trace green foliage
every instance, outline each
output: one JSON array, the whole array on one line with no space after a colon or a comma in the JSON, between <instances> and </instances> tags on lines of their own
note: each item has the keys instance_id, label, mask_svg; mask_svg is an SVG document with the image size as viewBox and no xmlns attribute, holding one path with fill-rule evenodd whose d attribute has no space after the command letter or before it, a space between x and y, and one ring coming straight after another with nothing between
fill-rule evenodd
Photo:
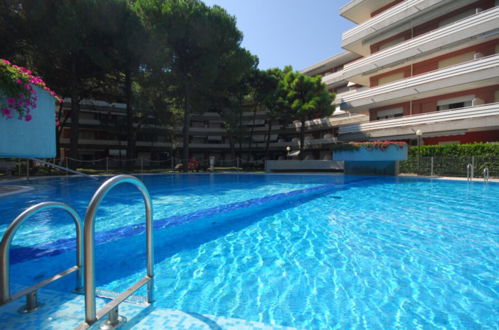
<instances>
[{"instance_id":1,"label":"green foliage","mask_svg":"<svg viewBox=\"0 0 499 330\"><path fill-rule=\"evenodd\" d=\"M153 31L158 43L167 45L171 55L167 59L167 73L172 84L170 89L171 97L184 112L183 129L183 167L187 170L187 160L189 153L189 134L191 113L205 111L207 107L219 106L223 113L226 109L239 106L243 87L240 84L245 76L256 66L257 62L256 58L240 46L242 39L242 33L237 29L235 18L227 14L223 8L216 6L210 7L199 0L145 0L136 2L135 7L147 27Z\"/></svg>"},{"instance_id":2,"label":"green foliage","mask_svg":"<svg viewBox=\"0 0 499 330\"><path fill-rule=\"evenodd\" d=\"M334 99L335 95L327 91L325 84L322 81L320 76L313 77L305 75L295 71L290 70L285 73L280 82L278 88L278 101L281 108L291 120L296 120L300 122L300 158L303 158L305 127L305 122L312 119L324 117L330 115L334 110L332 103Z\"/></svg>"},{"instance_id":3,"label":"green foliage","mask_svg":"<svg viewBox=\"0 0 499 330\"><path fill-rule=\"evenodd\" d=\"M280 83L282 94L279 96L282 98L284 107L295 120L305 121L330 115L334 109L332 105L335 95L327 91L325 84L322 83L320 76L313 77L294 71L290 71L285 74Z\"/></svg>"},{"instance_id":4,"label":"green foliage","mask_svg":"<svg viewBox=\"0 0 499 330\"><path fill-rule=\"evenodd\" d=\"M421 156L424 157L438 156L451 157L472 156L483 157L499 157L499 143L474 143L472 144L456 144L434 145L429 145L421 146ZM409 156L417 156L418 152L418 146L414 146L409 148Z\"/></svg>"},{"instance_id":5,"label":"green foliage","mask_svg":"<svg viewBox=\"0 0 499 330\"><path fill-rule=\"evenodd\" d=\"M466 176L466 169L468 164L474 164L474 169L475 177L481 177L485 168L489 169L490 176L499 177L499 143L475 143L471 144L459 144L437 145L421 146L421 157L418 157L418 147L410 147L408 160L400 163L400 169L401 173L418 173L422 175L430 175L432 159L433 157L433 174L441 176Z\"/></svg>"}]
</instances>

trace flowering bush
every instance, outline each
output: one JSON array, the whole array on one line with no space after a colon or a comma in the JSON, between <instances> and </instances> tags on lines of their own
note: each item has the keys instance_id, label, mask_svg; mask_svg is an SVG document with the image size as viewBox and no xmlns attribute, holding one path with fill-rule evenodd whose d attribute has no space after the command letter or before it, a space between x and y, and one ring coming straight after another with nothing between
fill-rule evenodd
<instances>
[{"instance_id":1,"label":"flowering bush","mask_svg":"<svg viewBox=\"0 0 499 330\"><path fill-rule=\"evenodd\" d=\"M407 146L406 142L400 141L374 141L372 142L351 142L347 144L342 144L334 146L332 150L340 151L357 150L361 147L365 147L368 150L378 149L383 151L390 146L394 145L401 149Z\"/></svg>"},{"instance_id":2,"label":"flowering bush","mask_svg":"<svg viewBox=\"0 0 499 330\"><path fill-rule=\"evenodd\" d=\"M0 114L7 119L12 119L15 115L20 120L30 121L32 119L31 110L35 110L38 98L33 85L42 88L51 94L59 102L63 101L56 93L46 86L45 82L41 78L34 76L30 70L13 64L6 59L0 59Z\"/></svg>"}]
</instances>

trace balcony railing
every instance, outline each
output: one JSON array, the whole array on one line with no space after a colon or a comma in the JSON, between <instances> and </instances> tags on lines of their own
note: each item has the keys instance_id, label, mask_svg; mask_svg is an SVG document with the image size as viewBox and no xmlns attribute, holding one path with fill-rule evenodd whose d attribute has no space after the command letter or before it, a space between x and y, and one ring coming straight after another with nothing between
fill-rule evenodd
<instances>
[{"instance_id":1,"label":"balcony railing","mask_svg":"<svg viewBox=\"0 0 499 330\"><path fill-rule=\"evenodd\" d=\"M420 24L452 11L467 4L474 0L466 0L468 2L448 0L406 0L373 17L359 25L343 33L341 46L346 49L355 48L355 44L368 50L367 43L362 43L363 41L370 40L381 34L385 35L389 37L403 31L411 28L411 22L413 25L413 20L424 14L424 21L418 22Z\"/></svg>"},{"instance_id":2,"label":"balcony railing","mask_svg":"<svg viewBox=\"0 0 499 330\"><path fill-rule=\"evenodd\" d=\"M345 80L367 72L374 71L404 62L411 58L423 56L462 41L499 29L499 7L495 7L490 9L468 17L438 29L401 43L397 45L345 65L341 79Z\"/></svg>"},{"instance_id":3,"label":"balcony railing","mask_svg":"<svg viewBox=\"0 0 499 330\"><path fill-rule=\"evenodd\" d=\"M322 82L326 84L328 88L329 87L333 87L337 85L341 85L338 83L343 82L347 83L346 82L344 78L344 71L342 70L336 72L325 75L322 79Z\"/></svg>"},{"instance_id":4,"label":"balcony railing","mask_svg":"<svg viewBox=\"0 0 499 330\"><path fill-rule=\"evenodd\" d=\"M339 135L359 133L368 133L369 131L380 130L384 130L394 128L411 128L418 125L430 125L445 122L459 120L464 120L480 118L493 116L495 120L489 123L499 126L499 103L492 103L463 108L454 110L438 111L427 113L418 114L400 117L394 119L382 120L354 125L344 126L339 128Z\"/></svg>"},{"instance_id":5,"label":"balcony railing","mask_svg":"<svg viewBox=\"0 0 499 330\"><path fill-rule=\"evenodd\" d=\"M372 88L343 96L341 107L343 110L348 109L363 109L367 107L376 107L386 104L407 100L417 94L420 98L441 94L444 88L455 87L473 83L475 88L499 83L499 53L491 56L480 58L442 69L432 71L377 87ZM447 89L447 93L455 91Z\"/></svg>"}]
</instances>

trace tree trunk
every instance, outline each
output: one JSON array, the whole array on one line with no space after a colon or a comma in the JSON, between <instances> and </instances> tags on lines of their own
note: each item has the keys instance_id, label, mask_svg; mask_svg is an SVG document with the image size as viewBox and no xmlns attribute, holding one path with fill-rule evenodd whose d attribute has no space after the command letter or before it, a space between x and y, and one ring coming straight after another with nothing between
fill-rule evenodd
<instances>
[{"instance_id":1,"label":"tree trunk","mask_svg":"<svg viewBox=\"0 0 499 330\"><path fill-rule=\"evenodd\" d=\"M70 157L74 159L78 159L78 150L79 128L80 101L80 95L77 70L76 69L76 59L72 59L71 76L71 90L70 94L71 98L71 119L70 142ZM77 163L70 162L69 167L76 168Z\"/></svg>"},{"instance_id":2,"label":"tree trunk","mask_svg":"<svg viewBox=\"0 0 499 330\"><path fill-rule=\"evenodd\" d=\"M299 159L302 160L303 160L304 156L303 152L304 150L304 146L305 128L305 120L303 120L301 121L300 134L300 148Z\"/></svg>"},{"instance_id":3,"label":"tree trunk","mask_svg":"<svg viewBox=\"0 0 499 330\"><path fill-rule=\"evenodd\" d=\"M250 138L248 144L248 155L247 159L248 163L251 161L252 145L252 139L254 134L254 130L256 117L257 108L255 105L253 113L253 123L250 134Z\"/></svg>"},{"instance_id":4,"label":"tree trunk","mask_svg":"<svg viewBox=\"0 0 499 330\"><path fill-rule=\"evenodd\" d=\"M233 162L233 164L236 158L235 146L234 135L233 133L229 133L229 137L228 135L229 141L229 146L230 150L231 158Z\"/></svg>"},{"instance_id":5,"label":"tree trunk","mask_svg":"<svg viewBox=\"0 0 499 330\"><path fill-rule=\"evenodd\" d=\"M189 134L191 114L190 93L189 86L186 85L185 89L184 112L183 128L182 132L183 136L182 168L183 172L188 172L189 146Z\"/></svg>"},{"instance_id":6,"label":"tree trunk","mask_svg":"<svg viewBox=\"0 0 499 330\"><path fill-rule=\"evenodd\" d=\"M63 110L63 103L59 103L59 108L57 114L57 120L59 124L59 125L56 129L56 159L60 159L60 139L65 126L68 118L68 114L64 115Z\"/></svg>"},{"instance_id":7,"label":"tree trunk","mask_svg":"<svg viewBox=\"0 0 499 330\"><path fill-rule=\"evenodd\" d=\"M241 103L242 103L241 99L239 99L240 105L239 103L240 109L239 114L239 118L237 131L238 135L237 134L239 147L238 153L238 157L241 158L242 158L242 154L243 146L242 147L243 141L243 134L242 121L243 109Z\"/></svg>"},{"instance_id":8,"label":"tree trunk","mask_svg":"<svg viewBox=\"0 0 499 330\"><path fill-rule=\"evenodd\" d=\"M270 135L272 127L272 120L270 120L268 124L268 129L266 137L266 141L265 156L265 160L268 160L269 151L270 139Z\"/></svg>"},{"instance_id":9,"label":"tree trunk","mask_svg":"<svg viewBox=\"0 0 499 330\"><path fill-rule=\"evenodd\" d=\"M131 160L135 158L135 142L136 144L135 133L136 133L133 124L133 118L132 95L132 81L131 72L128 70L125 74L125 93L126 111L127 117L126 121L127 133L127 160ZM133 166L131 162L127 162L127 166Z\"/></svg>"},{"instance_id":10,"label":"tree trunk","mask_svg":"<svg viewBox=\"0 0 499 330\"><path fill-rule=\"evenodd\" d=\"M79 155L78 156L79 122L79 116L80 108L78 91L75 88L71 93L71 118L70 141L70 154L69 152L70 157L74 159L78 159ZM70 162L72 168L76 168L77 163L73 161Z\"/></svg>"}]
</instances>

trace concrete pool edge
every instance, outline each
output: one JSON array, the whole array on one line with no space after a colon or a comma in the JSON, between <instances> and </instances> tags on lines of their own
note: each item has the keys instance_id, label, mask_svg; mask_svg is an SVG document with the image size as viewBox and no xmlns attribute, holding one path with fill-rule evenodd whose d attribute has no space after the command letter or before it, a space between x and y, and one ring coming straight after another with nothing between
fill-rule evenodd
<instances>
[{"instance_id":1,"label":"concrete pool edge","mask_svg":"<svg viewBox=\"0 0 499 330\"><path fill-rule=\"evenodd\" d=\"M8 185L4 186L0 185L0 197L2 197L9 196L26 192L34 190L34 188L32 187L26 186Z\"/></svg>"}]
</instances>

